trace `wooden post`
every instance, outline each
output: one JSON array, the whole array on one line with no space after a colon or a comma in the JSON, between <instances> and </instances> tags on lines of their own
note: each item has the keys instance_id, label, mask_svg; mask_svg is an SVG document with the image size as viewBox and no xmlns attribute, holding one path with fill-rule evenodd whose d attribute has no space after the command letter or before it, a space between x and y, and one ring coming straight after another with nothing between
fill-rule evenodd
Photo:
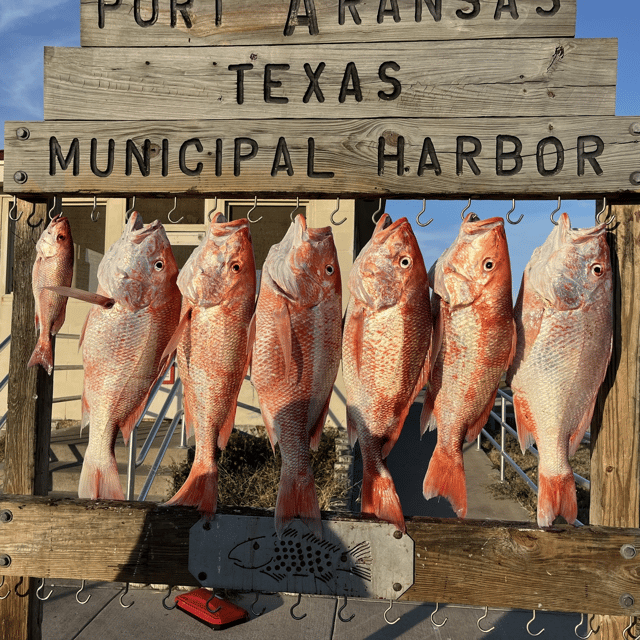
<instances>
[{"instance_id":1,"label":"wooden post","mask_svg":"<svg viewBox=\"0 0 640 640\"><path fill-rule=\"evenodd\" d=\"M35 258L35 244L48 222L46 203L35 204L18 199L17 208L20 218L15 224L15 239L10 363L9 367L8 412L5 463L6 472L4 490L5 494L46 495L48 491L48 457L50 438L53 389L53 378L40 366L28 369L26 365L36 342L35 317L31 274ZM0 603L0 640L41 640L42 602L36 598L37 579L30 577L7 577L6 582L12 594ZM38 220L43 220L39 226L32 227Z\"/></svg>"},{"instance_id":2,"label":"wooden post","mask_svg":"<svg viewBox=\"0 0 640 640\"><path fill-rule=\"evenodd\" d=\"M637 292L640 282L640 205L610 205L605 213L616 215L615 227L609 235L612 259L614 290L614 342L611 362L599 395L591 430L591 483L590 524L617 527L639 527L640 523L640 365L638 354L640 331L640 299ZM598 638L605 640L619 640L630 618L604 616L593 621L593 628L601 627ZM597 210L602 209L602 202L597 202Z\"/></svg>"}]
</instances>

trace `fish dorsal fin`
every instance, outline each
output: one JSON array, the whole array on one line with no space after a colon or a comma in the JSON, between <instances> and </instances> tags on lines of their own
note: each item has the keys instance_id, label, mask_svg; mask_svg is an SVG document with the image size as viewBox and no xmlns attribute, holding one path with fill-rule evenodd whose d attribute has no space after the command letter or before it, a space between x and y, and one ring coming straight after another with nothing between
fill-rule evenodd
<instances>
[{"instance_id":1,"label":"fish dorsal fin","mask_svg":"<svg viewBox=\"0 0 640 640\"><path fill-rule=\"evenodd\" d=\"M192 317L193 307L189 306L183 315L178 324L166 347L165 348L161 357L161 361L171 356L176 350L182 336L190 322Z\"/></svg>"},{"instance_id":2,"label":"fish dorsal fin","mask_svg":"<svg viewBox=\"0 0 640 640\"><path fill-rule=\"evenodd\" d=\"M109 297L103 296L97 293L93 293L70 287L54 286L56 287L43 287L43 289L50 290L62 296L69 297L93 304L101 306L105 308L111 308L115 304L115 300Z\"/></svg>"},{"instance_id":3,"label":"fish dorsal fin","mask_svg":"<svg viewBox=\"0 0 640 640\"><path fill-rule=\"evenodd\" d=\"M285 300L278 295L279 303L274 310L274 319L276 331L282 350L285 369L284 376L285 381L289 380L291 370L292 358L292 344L291 319L289 309Z\"/></svg>"}]
</instances>

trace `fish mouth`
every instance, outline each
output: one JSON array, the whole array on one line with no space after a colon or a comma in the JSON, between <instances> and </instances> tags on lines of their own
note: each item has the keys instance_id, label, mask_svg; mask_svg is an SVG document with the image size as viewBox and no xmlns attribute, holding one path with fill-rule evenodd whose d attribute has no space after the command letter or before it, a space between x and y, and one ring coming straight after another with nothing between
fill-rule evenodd
<instances>
[{"instance_id":1,"label":"fish mouth","mask_svg":"<svg viewBox=\"0 0 640 640\"><path fill-rule=\"evenodd\" d=\"M406 225L410 226L406 217L399 218L394 223L389 215L385 213L378 222L374 231L373 237L376 243L384 244L389 237L398 229Z\"/></svg>"},{"instance_id":2,"label":"fish mouth","mask_svg":"<svg viewBox=\"0 0 640 640\"><path fill-rule=\"evenodd\" d=\"M478 218L475 213L469 213L465 218L462 224L463 229L467 234L472 235L484 233L494 228L500 227L504 227L504 220L500 217L495 217L482 220ZM475 215L475 219L471 218Z\"/></svg>"}]
</instances>

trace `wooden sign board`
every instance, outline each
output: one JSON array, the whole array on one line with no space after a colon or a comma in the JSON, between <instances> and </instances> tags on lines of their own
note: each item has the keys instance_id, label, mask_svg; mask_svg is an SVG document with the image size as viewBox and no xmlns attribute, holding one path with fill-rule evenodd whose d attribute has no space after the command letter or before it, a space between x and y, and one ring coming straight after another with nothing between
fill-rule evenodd
<instances>
[{"instance_id":1,"label":"wooden sign board","mask_svg":"<svg viewBox=\"0 0 640 640\"><path fill-rule=\"evenodd\" d=\"M342 197L444 198L481 197L553 198L558 197L592 198L610 194L623 198L640 192L640 117L603 117L331 120L252 120L125 122L93 121L26 123L6 123L5 190L14 194L110 195L217 195L227 197L269 196Z\"/></svg>"},{"instance_id":2,"label":"wooden sign board","mask_svg":"<svg viewBox=\"0 0 640 640\"><path fill-rule=\"evenodd\" d=\"M530 39L463 42L434 42L383 44L337 45L282 47L261 46L208 48L108 49L46 48L45 53L45 120L114 120L284 118L473 117L575 115L615 115L617 44L615 39Z\"/></svg>"},{"instance_id":3,"label":"wooden sign board","mask_svg":"<svg viewBox=\"0 0 640 640\"><path fill-rule=\"evenodd\" d=\"M571 37L575 36L576 0L81 0L81 45L91 47L197 46L240 44L276 44L373 42L531 37Z\"/></svg>"}]
</instances>

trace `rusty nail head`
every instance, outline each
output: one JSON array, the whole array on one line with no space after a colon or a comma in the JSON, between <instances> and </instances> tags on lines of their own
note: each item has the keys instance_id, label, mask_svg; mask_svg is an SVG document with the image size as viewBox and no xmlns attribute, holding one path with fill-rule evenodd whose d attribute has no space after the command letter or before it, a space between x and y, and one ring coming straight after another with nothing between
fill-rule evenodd
<instances>
[{"instance_id":1,"label":"rusty nail head","mask_svg":"<svg viewBox=\"0 0 640 640\"><path fill-rule=\"evenodd\" d=\"M401 531L397 530L393 533L395 539L401 539L403 535Z\"/></svg>"},{"instance_id":2,"label":"rusty nail head","mask_svg":"<svg viewBox=\"0 0 640 640\"><path fill-rule=\"evenodd\" d=\"M640 185L640 172L635 172L630 175L630 182L635 185Z\"/></svg>"},{"instance_id":3,"label":"rusty nail head","mask_svg":"<svg viewBox=\"0 0 640 640\"><path fill-rule=\"evenodd\" d=\"M633 606L635 601L634 600L633 596L629 594L623 594L620 598L619 600L620 604L623 608L629 608Z\"/></svg>"},{"instance_id":4,"label":"rusty nail head","mask_svg":"<svg viewBox=\"0 0 640 640\"><path fill-rule=\"evenodd\" d=\"M16 137L20 140L28 140L30 136L30 130L24 127L21 127L16 130Z\"/></svg>"},{"instance_id":5,"label":"rusty nail head","mask_svg":"<svg viewBox=\"0 0 640 640\"><path fill-rule=\"evenodd\" d=\"M393 586L394 591L398 592L399 591L402 589L402 585L399 583L394 583Z\"/></svg>"},{"instance_id":6,"label":"rusty nail head","mask_svg":"<svg viewBox=\"0 0 640 640\"><path fill-rule=\"evenodd\" d=\"M632 559L636 556L637 552L635 546L629 544L625 544L621 546L620 552L623 558L628 559Z\"/></svg>"},{"instance_id":7,"label":"rusty nail head","mask_svg":"<svg viewBox=\"0 0 640 640\"><path fill-rule=\"evenodd\" d=\"M4 510L0 511L0 522L5 523L11 522L13 518L12 512L9 510Z\"/></svg>"},{"instance_id":8,"label":"rusty nail head","mask_svg":"<svg viewBox=\"0 0 640 640\"><path fill-rule=\"evenodd\" d=\"M0 554L0 567L9 567L11 564L11 557L5 554Z\"/></svg>"},{"instance_id":9,"label":"rusty nail head","mask_svg":"<svg viewBox=\"0 0 640 640\"><path fill-rule=\"evenodd\" d=\"M630 125L629 130L632 135L640 135L640 124L639 122L635 122Z\"/></svg>"}]
</instances>

